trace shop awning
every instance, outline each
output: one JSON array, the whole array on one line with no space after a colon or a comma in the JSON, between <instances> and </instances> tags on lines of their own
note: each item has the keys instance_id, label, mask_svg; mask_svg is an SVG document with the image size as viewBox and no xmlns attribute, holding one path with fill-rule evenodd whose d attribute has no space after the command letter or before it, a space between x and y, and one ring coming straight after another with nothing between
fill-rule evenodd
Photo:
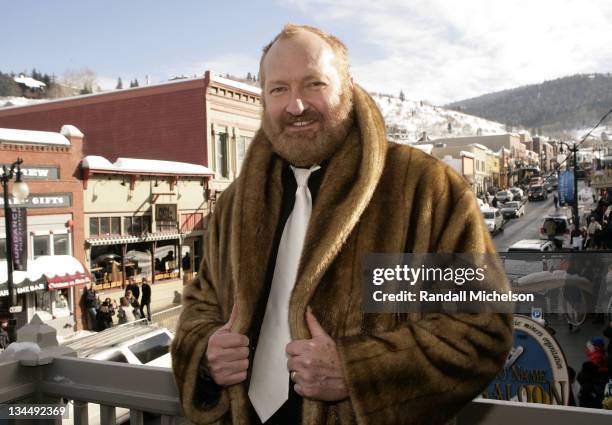
<instances>
[{"instance_id":1,"label":"shop awning","mask_svg":"<svg viewBox=\"0 0 612 425\"><path fill-rule=\"evenodd\" d=\"M17 271L13 272L13 281L17 294L28 293L47 289L52 290L65 288L89 283L91 280L89 273L78 259L68 255L58 255L54 256L41 256L34 260L29 260L27 271ZM8 296L7 269L6 259L0 262L0 297Z\"/></svg>"},{"instance_id":2,"label":"shop awning","mask_svg":"<svg viewBox=\"0 0 612 425\"><path fill-rule=\"evenodd\" d=\"M112 236L101 238L95 238L87 239L85 242L91 246L98 246L111 245L135 243L149 242L163 240L181 239L182 234L178 233L166 233L162 232L160 233L151 233L140 236Z\"/></svg>"}]
</instances>

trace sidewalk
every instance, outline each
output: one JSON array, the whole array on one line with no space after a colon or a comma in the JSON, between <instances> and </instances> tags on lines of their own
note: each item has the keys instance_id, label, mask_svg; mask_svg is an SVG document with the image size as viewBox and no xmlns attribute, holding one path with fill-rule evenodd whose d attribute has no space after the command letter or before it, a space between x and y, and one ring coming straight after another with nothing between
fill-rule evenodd
<instances>
[{"instance_id":1,"label":"sidewalk","mask_svg":"<svg viewBox=\"0 0 612 425\"><path fill-rule=\"evenodd\" d=\"M183 285L182 279L168 279L170 280L156 281L157 282L151 286L151 312L152 314L181 304ZM106 298L111 298L111 300L116 300L118 306L120 298L124 296L125 290L120 288L115 288L98 292L101 302Z\"/></svg>"}]
</instances>

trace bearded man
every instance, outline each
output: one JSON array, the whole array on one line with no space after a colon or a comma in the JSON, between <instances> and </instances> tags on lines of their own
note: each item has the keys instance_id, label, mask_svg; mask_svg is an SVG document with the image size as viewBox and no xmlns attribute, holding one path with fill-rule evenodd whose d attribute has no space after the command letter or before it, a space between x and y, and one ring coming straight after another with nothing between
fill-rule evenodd
<instances>
[{"instance_id":1,"label":"bearded man","mask_svg":"<svg viewBox=\"0 0 612 425\"><path fill-rule=\"evenodd\" d=\"M441 162L413 148L387 143L383 119L373 100L350 76L346 47L336 38L312 27L289 25L265 48L260 63L263 109L262 128L253 140L239 177L219 198L208 225L204 257L198 278L185 287L182 313L172 348L174 373L186 417L194 423L273 424L360 424L447 423L486 386L503 364L511 342L510 316L501 314L364 314L361 298L363 257L369 253L413 253L496 252L473 195L461 177ZM508 283L502 278L494 289L504 290Z\"/></svg>"}]
</instances>

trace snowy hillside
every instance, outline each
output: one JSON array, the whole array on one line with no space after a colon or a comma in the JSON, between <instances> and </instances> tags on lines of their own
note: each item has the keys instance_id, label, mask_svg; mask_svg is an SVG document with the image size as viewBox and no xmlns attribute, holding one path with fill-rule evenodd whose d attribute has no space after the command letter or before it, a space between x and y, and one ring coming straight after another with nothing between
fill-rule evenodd
<instances>
[{"instance_id":1,"label":"snowy hillside","mask_svg":"<svg viewBox=\"0 0 612 425\"><path fill-rule=\"evenodd\" d=\"M372 95L382 112L390 137L400 143L414 143L426 132L428 137L432 139L444 137L465 136L476 135L479 131L483 135L502 134L507 132L503 124L495 122L432 105L425 102L406 100L402 101L398 98L385 95Z\"/></svg>"}]
</instances>

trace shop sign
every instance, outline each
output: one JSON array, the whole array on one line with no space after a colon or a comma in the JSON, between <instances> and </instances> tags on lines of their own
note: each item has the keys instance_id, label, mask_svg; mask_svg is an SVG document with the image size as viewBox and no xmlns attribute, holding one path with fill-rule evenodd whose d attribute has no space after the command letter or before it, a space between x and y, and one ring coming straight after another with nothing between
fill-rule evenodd
<instances>
[{"instance_id":1,"label":"shop sign","mask_svg":"<svg viewBox=\"0 0 612 425\"><path fill-rule=\"evenodd\" d=\"M77 273L73 275L59 276L52 278L47 278L48 286L49 290L53 290L62 289L85 284L89 284L91 281L87 273Z\"/></svg>"},{"instance_id":2,"label":"shop sign","mask_svg":"<svg viewBox=\"0 0 612 425\"><path fill-rule=\"evenodd\" d=\"M489 385L481 396L488 399L562 405L568 405L571 390L569 380L567 363L564 355L556 340L542 325L526 316L514 315L514 342L503 369Z\"/></svg>"},{"instance_id":3,"label":"shop sign","mask_svg":"<svg viewBox=\"0 0 612 425\"><path fill-rule=\"evenodd\" d=\"M30 293L38 291L45 290L45 283L43 282L36 282L28 284L23 284L15 285L15 289L17 294L23 294Z\"/></svg>"},{"instance_id":4,"label":"shop sign","mask_svg":"<svg viewBox=\"0 0 612 425\"><path fill-rule=\"evenodd\" d=\"M9 247L11 250L13 262L13 269L16 271L27 271L27 242L28 238L27 227L27 210L24 208L14 208L9 208L9 228L12 238L12 247Z\"/></svg>"},{"instance_id":5,"label":"shop sign","mask_svg":"<svg viewBox=\"0 0 612 425\"><path fill-rule=\"evenodd\" d=\"M26 208L61 208L70 207L72 204L72 193L48 193L46 194L31 194L25 202L21 203L10 201L10 204ZM3 205L4 201L0 197L0 205Z\"/></svg>"},{"instance_id":6,"label":"shop sign","mask_svg":"<svg viewBox=\"0 0 612 425\"><path fill-rule=\"evenodd\" d=\"M59 167L43 166L21 166L20 168L24 180L59 180Z\"/></svg>"},{"instance_id":7,"label":"shop sign","mask_svg":"<svg viewBox=\"0 0 612 425\"><path fill-rule=\"evenodd\" d=\"M600 188L605 188L612 187L612 169L604 169L602 170L598 170L594 172L591 177L591 187Z\"/></svg>"}]
</instances>

